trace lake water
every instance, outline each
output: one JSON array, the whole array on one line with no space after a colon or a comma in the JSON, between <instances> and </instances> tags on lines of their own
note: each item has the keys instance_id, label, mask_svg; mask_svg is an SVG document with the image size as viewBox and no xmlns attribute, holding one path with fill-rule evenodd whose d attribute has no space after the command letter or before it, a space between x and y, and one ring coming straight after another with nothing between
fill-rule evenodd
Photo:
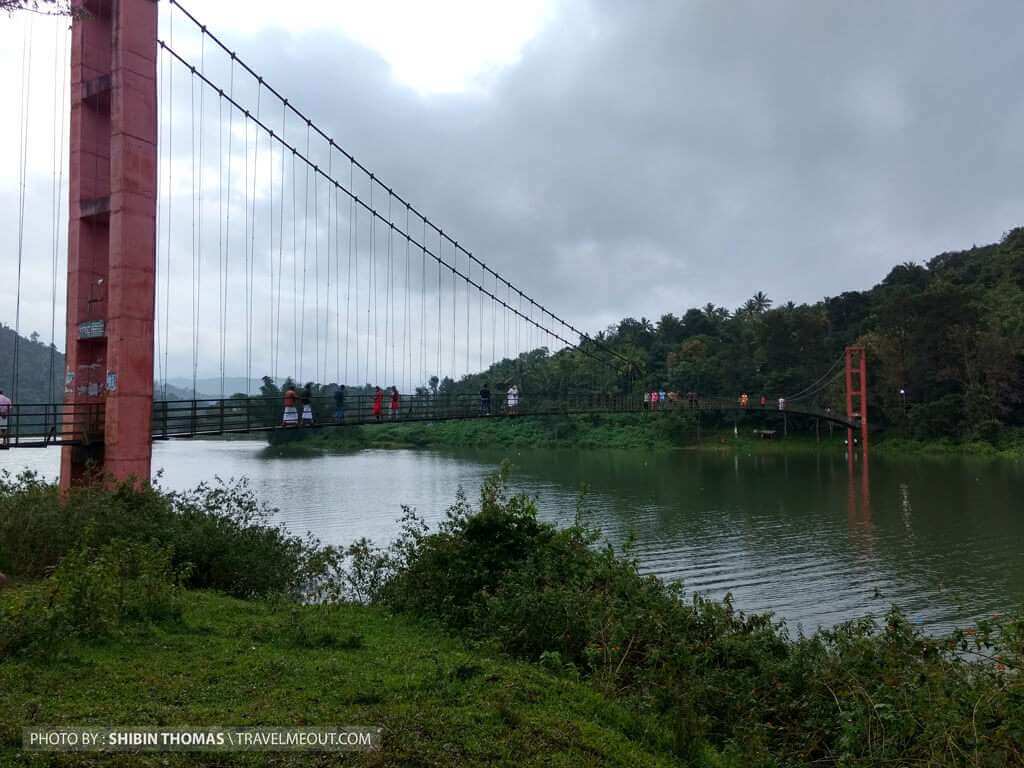
<instances>
[{"instance_id":1,"label":"lake water","mask_svg":"<svg viewBox=\"0 0 1024 768\"><path fill-rule=\"evenodd\" d=\"M223 478L247 476L261 499L280 509L279 519L295 532L311 531L326 543L345 544L363 535L383 544L394 536L403 503L415 507L430 523L441 519L460 485L474 499L484 477L508 456L514 463L513 487L539 497L542 517L560 524L573 521L580 486L588 485L585 520L618 547L632 537L643 569L669 579L682 579L688 589L720 598L730 591L740 609L772 612L807 631L855 617L880 614L895 602L928 631L941 632L1024 604L1024 463L956 458L872 459L869 474L859 465L851 472L842 455L774 456L639 451L503 450L442 451L380 450L302 458L265 458L259 441L156 443L154 461L165 487L183 489L218 475ZM57 473L57 450L0 453L0 469L33 468L52 478Z\"/></svg>"}]
</instances>

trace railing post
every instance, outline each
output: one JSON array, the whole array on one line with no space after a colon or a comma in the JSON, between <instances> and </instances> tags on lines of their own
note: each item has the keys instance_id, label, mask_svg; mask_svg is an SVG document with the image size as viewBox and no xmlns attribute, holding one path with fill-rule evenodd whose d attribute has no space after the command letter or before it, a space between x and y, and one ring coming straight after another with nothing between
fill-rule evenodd
<instances>
[{"instance_id":1,"label":"railing post","mask_svg":"<svg viewBox=\"0 0 1024 768\"><path fill-rule=\"evenodd\" d=\"M190 432L193 437L196 433L197 411L197 400L193 399L191 402L191 423Z\"/></svg>"}]
</instances>

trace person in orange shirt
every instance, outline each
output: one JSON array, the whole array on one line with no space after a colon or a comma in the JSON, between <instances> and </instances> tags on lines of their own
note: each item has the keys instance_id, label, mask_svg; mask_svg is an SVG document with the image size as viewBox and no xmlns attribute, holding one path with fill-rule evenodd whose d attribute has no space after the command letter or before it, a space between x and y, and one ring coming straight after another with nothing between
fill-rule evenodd
<instances>
[{"instance_id":1,"label":"person in orange shirt","mask_svg":"<svg viewBox=\"0 0 1024 768\"><path fill-rule=\"evenodd\" d=\"M372 410L373 415L375 420L379 422L382 420L383 396L383 392L379 386L375 387L375 392Z\"/></svg>"},{"instance_id":2,"label":"person in orange shirt","mask_svg":"<svg viewBox=\"0 0 1024 768\"><path fill-rule=\"evenodd\" d=\"M284 410L282 422L282 427L295 427L298 423L298 414L296 409L297 395L294 389L290 387L284 394Z\"/></svg>"},{"instance_id":3,"label":"person in orange shirt","mask_svg":"<svg viewBox=\"0 0 1024 768\"><path fill-rule=\"evenodd\" d=\"M390 407L390 418L393 420L397 420L399 416L400 402L400 396L396 386L392 386L391 390Z\"/></svg>"}]
</instances>

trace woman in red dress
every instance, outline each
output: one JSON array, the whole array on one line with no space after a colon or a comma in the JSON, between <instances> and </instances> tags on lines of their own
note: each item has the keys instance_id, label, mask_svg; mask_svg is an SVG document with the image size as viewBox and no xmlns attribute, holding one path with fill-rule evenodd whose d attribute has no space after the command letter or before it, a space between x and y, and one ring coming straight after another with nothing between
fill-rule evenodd
<instances>
[{"instance_id":1,"label":"woman in red dress","mask_svg":"<svg viewBox=\"0 0 1024 768\"><path fill-rule=\"evenodd\" d=\"M383 392L379 386L375 388L375 393L372 411L374 417L377 422L382 421Z\"/></svg>"}]
</instances>

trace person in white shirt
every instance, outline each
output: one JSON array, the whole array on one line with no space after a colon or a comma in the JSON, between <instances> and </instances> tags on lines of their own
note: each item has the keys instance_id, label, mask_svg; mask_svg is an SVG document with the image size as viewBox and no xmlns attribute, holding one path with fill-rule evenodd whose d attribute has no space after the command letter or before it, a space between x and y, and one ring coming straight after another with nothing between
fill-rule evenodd
<instances>
[{"instance_id":1,"label":"person in white shirt","mask_svg":"<svg viewBox=\"0 0 1024 768\"><path fill-rule=\"evenodd\" d=\"M512 384L507 392L507 406L510 414L516 414L518 410L519 393L518 388L515 384Z\"/></svg>"}]
</instances>

